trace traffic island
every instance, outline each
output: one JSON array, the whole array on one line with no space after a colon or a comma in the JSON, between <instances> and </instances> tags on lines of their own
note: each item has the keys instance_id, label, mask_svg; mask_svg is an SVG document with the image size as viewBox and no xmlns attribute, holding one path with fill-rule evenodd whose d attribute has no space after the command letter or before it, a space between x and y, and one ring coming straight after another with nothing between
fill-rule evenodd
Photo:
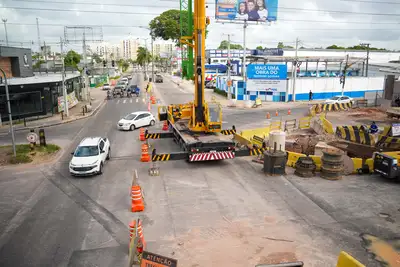
<instances>
[{"instance_id":1,"label":"traffic island","mask_svg":"<svg viewBox=\"0 0 400 267\"><path fill-rule=\"evenodd\" d=\"M16 157L13 156L13 150L11 145L4 146L0 146L0 166L3 166L16 164L37 163L41 163L46 162L52 159L56 153L60 150L60 147L54 144L48 144L44 146L25 144L16 145Z\"/></svg>"}]
</instances>

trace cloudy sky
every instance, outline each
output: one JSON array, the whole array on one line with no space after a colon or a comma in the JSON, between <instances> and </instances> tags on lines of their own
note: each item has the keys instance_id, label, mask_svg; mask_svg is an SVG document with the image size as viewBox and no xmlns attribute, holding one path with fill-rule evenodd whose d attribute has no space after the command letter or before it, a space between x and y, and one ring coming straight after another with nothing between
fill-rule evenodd
<instances>
[{"instance_id":1,"label":"cloudy sky","mask_svg":"<svg viewBox=\"0 0 400 267\"><path fill-rule=\"evenodd\" d=\"M302 1L294 0L279 0L278 22L271 25L252 25L247 28L247 47L254 48L258 45L270 47L276 47L277 43L281 41L288 45L294 45L297 36L300 40L303 47L325 47L332 44L348 46L368 41L372 46L399 50L400 46L399 34L400 2L396 0L306 0ZM102 26L103 40L110 43L118 43L122 38L135 37L144 38L148 37L148 31L144 29L152 18L169 9L179 9L179 0L55 0L0 0L0 17L7 20L8 37L10 45L19 46L24 45L37 50L38 37L35 18L39 18L41 42L45 41L54 47L64 33L64 26L85 25L93 25ZM227 38L224 34L231 33L232 43L243 43L243 27L238 24L222 24L214 21L215 5L211 0L206 0L208 7L206 12L211 19L210 32L207 41L207 48L215 48L222 40ZM0 43L5 45L5 32L4 27L0 27ZM82 45L77 42L70 42L69 48L79 50ZM90 38L99 39L99 31L95 31ZM71 30L68 36L74 40Z\"/></svg>"}]
</instances>

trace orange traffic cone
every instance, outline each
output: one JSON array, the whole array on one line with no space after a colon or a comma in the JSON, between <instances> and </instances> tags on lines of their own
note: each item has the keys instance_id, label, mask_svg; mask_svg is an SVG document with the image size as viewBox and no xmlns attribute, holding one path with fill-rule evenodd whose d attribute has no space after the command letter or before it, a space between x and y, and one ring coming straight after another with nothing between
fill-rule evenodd
<instances>
[{"instance_id":1,"label":"orange traffic cone","mask_svg":"<svg viewBox=\"0 0 400 267\"><path fill-rule=\"evenodd\" d=\"M134 185L133 187L132 185L131 198L131 211L134 212L139 212L144 211L144 206L143 197L141 191L141 187L138 185ZM138 229L139 231L139 228Z\"/></svg>"},{"instance_id":2,"label":"orange traffic cone","mask_svg":"<svg viewBox=\"0 0 400 267\"><path fill-rule=\"evenodd\" d=\"M266 117L268 119L270 119L270 114L271 113L267 112Z\"/></svg>"},{"instance_id":3,"label":"orange traffic cone","mask_svg":"<svg viewBox=\"0 0 400 267\"><path fill-rule=\"evenodd\" d=\"M151 98L151 102L152 104L156 104L156 99L153 95Z\"/></svg>"},{"instance_id":4,"label":"orange traffic cone","mask_svg":"<svg viewBox=\"0 0 400 267\"><path fill-rule=\"evenodd\" d=\"M291 115L291 109L289 107L288 111L288 115Z\"/></svg>"},{"instance_id":5,"label":"orange traffic cone","mask_svg":"<svg viewBox=\"0 0 400 267\"><path fill-rule=\"evenodd\" d=\"M144 249L146 244L145 242L143 234L142 223L141 225L141 220L137 220L139 221L138 224L138 234L139 238L141 241L143 245L143 247Z\"/></svg>"},{"instance_id":6,"label":"orange traffic cone","mask_svg":"<svg viewBox=\"0 0 400 267\"><path fill-rule=\"evenodd\" d=\"M130 243L132 239L136 234L136 220L132 220L129 224L130 239Z\"/></svg>"},{"instance_id":7,"label":"orange traffic cone","mask_svg":"<svg viewBox=\"0 0 400 267\"><path fill-rule=\"evenodd\" d=\"M145 132L144 128L140 128L140 132L139 139L141 141L145 141L146 140L145 137Z\"/></svg>"},{"instance_id":8,"label":"orange traffic cone","mask_svg":"<svg viewBox=\"0 0 400 267\"><path fill-rule=\"evenodd\" d=\"M168 125L167 121L164 121L163 128L162 129L163 131L167 131L168 129Z\"/></svg>"},{"instance_id":9,"label":"orange traffic cone","mask_svg":"<svg viewBox=\"0 0 400 267\"><path fill-rule=\"evenodd\" d=\"M280 115L278 114L278 110L276 110L275 115L276 116Z\"/></svg>"},{"instance_id":10,"label":"orange traffic cone","mask_svg":"<svg viewBox=\"0 0 400 267\"><path fill-rule=\"evenodd\" d=\"M150 157L148 151L148 145L146 144L142 144L142 150L141 161L144 162L148 162L150 161Z\"/></svg>"}]
</instances>

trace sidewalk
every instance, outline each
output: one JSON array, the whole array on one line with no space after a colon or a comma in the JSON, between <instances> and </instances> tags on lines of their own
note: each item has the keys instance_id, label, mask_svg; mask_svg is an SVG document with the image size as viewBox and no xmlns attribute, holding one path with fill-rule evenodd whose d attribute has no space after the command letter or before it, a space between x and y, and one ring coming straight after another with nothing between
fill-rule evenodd
<instances>
[{"instance_id":1,"label":"sidewalk","mask_svg":"<svg viewBox=\"0 0 400 267\"><path fill-rule=\"evenodd\" d=\"M69 110L69 117L62 119L61 114L54 114L53 116L42 119L31 121L26 121L26 127L23 123L21 124L14 124L13 126L15 131L21 131L33 128L43 128L63 124L86 118L87 118L97 113L100 108L105 101L106 95L106 91L103 91L101 87L97 88L91 88L90 91L91 101L85 102L80 102L75 106ZM9 133L9 125L6 121L0 128L0 133ZM91 104L91 110L87 113L83 114L83 106Z\"/></svg>"},{"instance_id":2,"label":"sidewalk","mask_svg":"<svg viewBox=\"0 0 400 267\"><path fill-rule=\"evenodd\" d=\"M316 100L312 101L308 101L286 102L263 102L261 106L257 107L257 109L261 109L272 110L279 109L277 110L292 108L290 109L300 108L304 108L316 104L321 103L321 100ZM253 109L247 106L248 101L244 100L236 100L232 101L227 99L223 96L216 93L214 93L212 89L205 89L206 101L212 100L212 97L215 97L215 100L219 102L223 108L242 109ZM166 74L163 75L184 90L188 92L194 92L194 86L193 81L183 80L179 77ZM251 105L255 102L251 101ZM233 107L232 102L235 103Z\"/></svg>"}]
</instances>

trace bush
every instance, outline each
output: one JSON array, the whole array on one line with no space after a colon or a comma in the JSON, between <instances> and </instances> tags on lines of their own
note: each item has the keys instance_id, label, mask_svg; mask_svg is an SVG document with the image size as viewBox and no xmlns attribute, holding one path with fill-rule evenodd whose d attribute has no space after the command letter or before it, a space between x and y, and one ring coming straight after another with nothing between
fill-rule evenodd
<instances>
[{"instance_id":1,"label":"bush","mask_svg":"<svg viewBox=\"0 0 400 267\"><path fill-rule=\"evenodd\" d=\"M228 93L223 90L217 89L219 88L214 88L214 93L216 93L225 97L227 97ZM232 93L232 99L236 99L235 95Z\"/></svg>"}]
</instances>

